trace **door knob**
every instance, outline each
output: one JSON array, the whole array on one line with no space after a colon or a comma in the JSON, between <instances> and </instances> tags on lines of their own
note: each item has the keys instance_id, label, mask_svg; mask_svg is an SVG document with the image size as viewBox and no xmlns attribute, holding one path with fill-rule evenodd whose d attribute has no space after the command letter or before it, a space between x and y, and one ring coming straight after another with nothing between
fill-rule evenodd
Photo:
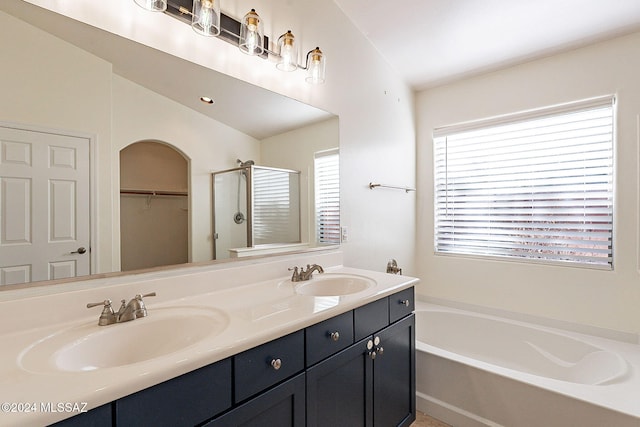
<instances>
[{"instance_id":1,"label":"door knob","mask_svg":"<svg viewBox=\"0 0 640 427\"><path fill-rule=\"evenodd\" d=\"M87 251L85 247L80 247L75 251L69 252L72 254L83 254L87 252Z\"/></svg>"}]
</instances>

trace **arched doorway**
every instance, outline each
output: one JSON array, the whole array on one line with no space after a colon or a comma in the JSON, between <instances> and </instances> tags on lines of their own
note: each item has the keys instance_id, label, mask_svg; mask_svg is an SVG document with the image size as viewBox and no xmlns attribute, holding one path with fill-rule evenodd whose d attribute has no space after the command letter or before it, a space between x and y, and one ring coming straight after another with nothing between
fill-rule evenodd
<instances>
[{"instance_id":1,"label":"arched doorway","mask_svg":"<svg viewBox=\"0 0 640 427\"><path fill-rule=\"evenodd\" d=\"M129 145L120 151L120 201L121 271L127 271L158 266L178 264L188 262L188 161L179 151L167 144L154 141L142 141Z\"/></svg>"}]
</instances>

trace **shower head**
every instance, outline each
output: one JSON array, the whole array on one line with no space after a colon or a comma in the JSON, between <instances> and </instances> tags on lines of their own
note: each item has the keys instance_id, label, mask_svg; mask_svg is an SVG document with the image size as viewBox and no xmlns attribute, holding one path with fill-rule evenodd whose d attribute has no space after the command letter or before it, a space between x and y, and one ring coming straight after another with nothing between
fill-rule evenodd
<instances>
[{"instance_id":1,"label":"shower head","mask_svg":"<svg viewBox=\"0 0 640 427\"><path fill-rule=\"evenodd\" d=\"M237 163L238 163L240 167L246 167L252 165L253 165L256 163L252 160L248 160L243 162L242 160L238 159L237 158Z\"/></svg>"}]
</instances>

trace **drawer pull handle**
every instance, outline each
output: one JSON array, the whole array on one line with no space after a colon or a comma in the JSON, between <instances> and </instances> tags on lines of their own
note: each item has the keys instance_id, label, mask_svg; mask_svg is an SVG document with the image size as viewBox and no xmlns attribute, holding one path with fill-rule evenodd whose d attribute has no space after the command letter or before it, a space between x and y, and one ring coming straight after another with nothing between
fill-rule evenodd
<instances>
[{"instance_id":1,"label":"drawer pull handle","mask_svg":"<svg viewBox=\"0 0 640 427\"><path fill-rule=\"evenodd\" d=\"M270 364L274 370L278 370L281 368L282 364L282 363L281 359L277 358L278 359L272 359L270 363Z\"/></svg>"},{"instance_id":2,"label":"drawer pull handle","mask_svg":"<svg viewBox=\"0 0 640 427\"><path fill-rule=\"evenodd\" d=\"M407 300L399 300L399 304L403 305L407 307L409 307L410 303L410 300L406 299Z\"/></svg>"},{"instance_id":3,"label":"drawer pull handle","mask_svg":"<svg viewBox=\"0 0 640 427\"><path fill-rule=\"evenodd\" d=\"M334 342L339 340L340 336L339 332L337 331L330 333L330 337Z\"/></svg>"}]
</instances>

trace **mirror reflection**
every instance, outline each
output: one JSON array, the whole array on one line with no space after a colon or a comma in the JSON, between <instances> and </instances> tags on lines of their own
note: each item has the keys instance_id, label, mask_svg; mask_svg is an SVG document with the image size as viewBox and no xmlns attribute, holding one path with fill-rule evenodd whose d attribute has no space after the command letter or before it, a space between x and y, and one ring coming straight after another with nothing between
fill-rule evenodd
<instances>
[{"instance_id":1,"label":"mirror reflection","mask_svg":"<svg viewBox=\"0 0 640 427\"><path fill-rule=\"evenodd\" d=\"M280 169L255 165L253 160L244 161L238 160L239 167L231 170L215 172L213 176L214 259L234 258L251 255L251 248L265 248L265 246L285 245L301 243L300 222L300 171Z\"/></svg>"},{"instance_id":2,"label":"mirror reflection","mask_svg":"<svg viewBox=\"0 0 640 427\"><path fill-rule=\"evenodd\" d=\"M3 95L0 105L1 180L0 207L3 216L0 247L0 284L9 285L37 280L58 279L80 275L121 271L185 262L200 262L214 259L213 200L213 172L237 168L237 159L253 159L254 166L299 171L298 244L309 246L336 242L326 237L318 241L318 233L328 235L328 217L336 213L335 207L317 211L327 203L316 204L316 156L339 147L337 116L121 38L18 0L8 0L0 5L0 44L8 59L0 70L0 83ZM180 236L165 231L162 244L150 242L151 232L140 226L153 223L144 217L152 211L165 213L170 223L180 223ZM157 151L138 153L138 160L126 160L126 153L146 145L175 151L183 160L181 167L168 167ZM28 176L23 170L39 156L53 162L61 172L52 177ZM37 266L22 250L41 243L52 248L35 250L44 255ZM215 93L213 106L199 101L205 90ZM145 178L141 158L158 169ZM127 252L145 253L142 262L129 262ZM85 175L72 179L63 173L78 169ZM63 138L80 146L76 149Z\"/></svg>"}]
</instances>

